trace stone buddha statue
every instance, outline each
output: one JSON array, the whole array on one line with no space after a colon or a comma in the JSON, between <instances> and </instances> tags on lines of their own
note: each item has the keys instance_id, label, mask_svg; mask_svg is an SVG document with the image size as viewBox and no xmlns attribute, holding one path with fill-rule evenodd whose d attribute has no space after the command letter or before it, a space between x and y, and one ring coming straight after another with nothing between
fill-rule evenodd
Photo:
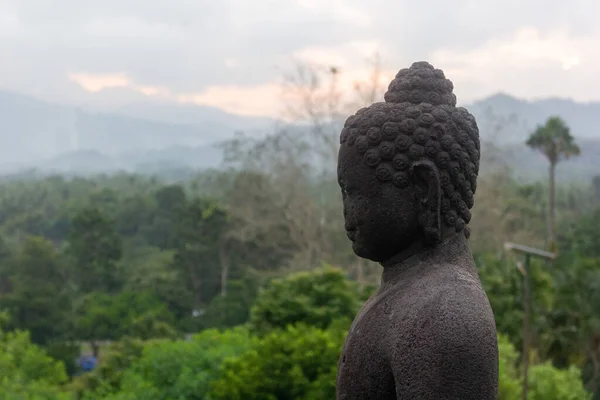
<instances>
[{"instance_id":1,"label":"stone buddha statue","mask_svg":"<svg viewBox=\"0 0 600 400\"><path fill-rule=\"evenodd\" d=\"M338 180L342 191L345 227L354 251L358 256L380 263L383 267L381 285L360 310L348 333L339 362L336 388L338 400L492 400L497 398L498 370L498 353L495 321L487 296L482 288L468 243L470 218L476 189L480 155L479 134L475 119L465 108L457 107L452 82L446 79L442 71L425 62L418 62L397 74L385 95L385 101L362 109L347 119L341 133L338 166Z\"/></svg>"}]
</instances>

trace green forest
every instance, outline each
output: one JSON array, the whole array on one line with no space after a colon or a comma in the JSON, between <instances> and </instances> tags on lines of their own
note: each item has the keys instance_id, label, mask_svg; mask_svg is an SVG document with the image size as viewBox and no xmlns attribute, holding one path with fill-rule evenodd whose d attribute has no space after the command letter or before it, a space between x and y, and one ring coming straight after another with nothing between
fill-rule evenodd
<instances>
[{"instance_id":1,"label":"green forest","mask_svg":"<svg viewBox=\"0 0 600 400\"><path fill-rule=\"evenodd\" d=\"M324 135L324 126L303 137L286 130L259 140L241 135L223 145L227 158L223 168L187 174L169 170L157 175L127 174L87 177L5 178L0 191L0 397L6 400L181 400L185 399L240 400L334 399L337 362L346 331L356 313L378 284L382 267L355 257L344 233L340 191L335 176L335 160L337 131ZM519 256L503 250L506 241L558 252L555 262L534 259L531 268L532 296L532 347L529 374L529 400L600 399L600 177L591 182L556 182L552 175L562 159L580 152L561 119L555 118L537 129L523 145L542 152L549 159L549 179L528 185L518 181L493 144L482 141L482 165L471 224L471 245L479 273L495 314L500 348L500 400L520 399L523 382L522 370L524 275ZM76 361L83 354L97 355L98 364L90 372L82 372Z\"/></svg>"}]
</instances>

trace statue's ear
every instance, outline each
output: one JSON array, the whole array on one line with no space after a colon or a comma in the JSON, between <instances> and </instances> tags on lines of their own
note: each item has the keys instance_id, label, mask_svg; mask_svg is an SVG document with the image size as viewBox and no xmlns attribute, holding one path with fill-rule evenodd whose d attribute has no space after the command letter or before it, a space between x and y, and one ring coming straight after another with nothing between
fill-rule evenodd
<instances>
[{"instance_id":1,"label":"statue's ear","mask_svg":"<svg viewBox=\"0 0 600 400\"><path fill-rule=\"evenodd\" d=\"M426 241L430 244L435 244L441 240L441 186L439 172L434 163L428 160L422 160L412 164L410 171L411 180L417 192L417 196L420 218L420 224L424 232Z\"/></svg>"}]
</instances>

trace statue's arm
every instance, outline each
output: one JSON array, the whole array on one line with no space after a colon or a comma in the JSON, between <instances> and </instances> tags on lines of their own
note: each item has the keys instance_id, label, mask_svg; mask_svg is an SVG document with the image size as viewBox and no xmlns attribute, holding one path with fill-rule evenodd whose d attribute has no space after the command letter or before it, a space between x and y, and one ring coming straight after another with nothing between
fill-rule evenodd
<instances>
[{"instance_id":1,"label":"statue's arm","mask_svg":"<svg viewBox=\"0 0 600 400\"><path fill-rule=\"evenodd\" d=\"M483 294L457 288L454 292L449 291L442 293L435 301L423 306L413 323L407 337L398 338L391 360L398 399L443 400L497 400L498 360L495 324L487 304L487 299Z\"/></svg>"}]
</instances>

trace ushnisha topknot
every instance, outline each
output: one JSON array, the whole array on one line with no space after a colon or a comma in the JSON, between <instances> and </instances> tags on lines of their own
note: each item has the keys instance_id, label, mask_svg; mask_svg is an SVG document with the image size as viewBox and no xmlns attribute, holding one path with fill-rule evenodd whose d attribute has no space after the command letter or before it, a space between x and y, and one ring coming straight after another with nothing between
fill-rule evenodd
<instances>
[{"instance_id":1,"label":"ushnisha topknot","mask_svg":"<svg viewBox=\"0 0 600 400\"><path fill-rule=\"evenodd\" d=\"M445 224L469 236L467 225L471 218L470 210L473 206L479 168L480 150L479 131L475 119L465 108L457 107L452 82L444 77L444 72L425 62L415 62L410 68L400 70L384 95L385 102L380 102L359 110L346 120L340 136L341 145L355 148L363 157L365 164L373 169L378 180L402 188L410 185L409 168L415 161L430 160L439 168L440 180L442 189L441 214Z\"/></svg>"},{"instance_id":2,"label":"ushnisha topknot","mask_svg":"<svg viewBox=\"0 0 600 400\"><path fill-rule=\"evenodd\" d=\"M443 105L447 105L452 107L456 107L456 97L453 93L453 84L450 80L446 79L442 70L436 69L430 64L426 62L415 62L410 68L400 70L390 84L387 91L384 96L385 102L390 103L401 103L408 102L414 104L428 103L434 106Z\"/></svg>"}]
</instances>

